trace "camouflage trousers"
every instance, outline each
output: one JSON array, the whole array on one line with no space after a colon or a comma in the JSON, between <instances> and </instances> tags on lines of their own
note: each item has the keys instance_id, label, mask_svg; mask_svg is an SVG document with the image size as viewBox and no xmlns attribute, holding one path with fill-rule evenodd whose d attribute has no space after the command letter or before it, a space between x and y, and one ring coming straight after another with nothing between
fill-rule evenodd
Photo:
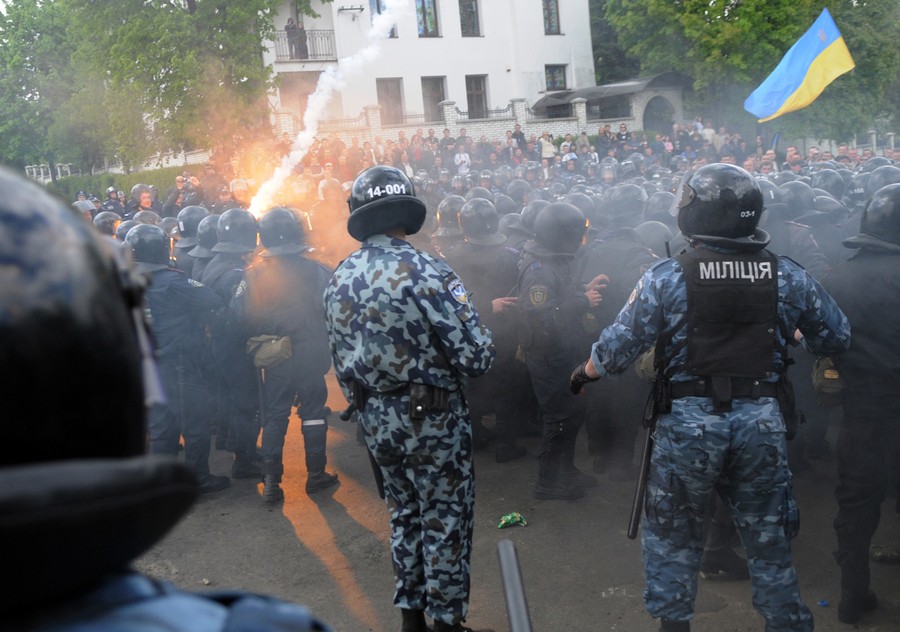
<instances>
[{"instance_id":1,"label":"camouflage trousers","mask_svg":"<svg viewBox=\"0 0 900 632\"><path fill-rule=\"evenodd\" d=\"M370 397L360 418L368 447L383 473L386 502L390 513L392 560L396 578L395 605L402 608L423 609L433 618L451 624L464 620L467 614L470 583L470 559L473 525L474 485L471 424L465 401L459 393L450 396L450 412L431 413L422 421L409 420L409 396L390 395Z\"/></svg>"},{"instance_id":2,"label":"camouflage trousers","mask_svg":"<svg viewBox=\"0 0 900 632\"><path fill-rule=\"evenodd\" d=\"M710 398L685 397L674 401L671 413L660 418L656 427L645 505L642 545L646 585L644 596L648 612L654 617L683 621L692 619L698 573L704 545L704 518L712 495L719 492L728 503L747 555L751 579L753 604L766 620L766 632L813 631L813 616L802 600L792 559L790 541L799 528L799 518L786 457L785 425L775 399L735 399L731 413L714 414Z\"/></svg>"}]
</instances>

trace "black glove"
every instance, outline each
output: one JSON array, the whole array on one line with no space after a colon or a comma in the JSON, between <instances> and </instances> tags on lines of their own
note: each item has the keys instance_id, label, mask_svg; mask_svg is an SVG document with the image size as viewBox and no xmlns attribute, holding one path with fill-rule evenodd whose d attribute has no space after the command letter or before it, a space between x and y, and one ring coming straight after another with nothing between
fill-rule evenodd
<instances>
[{"instance_id":1,"label":"black glove","mask_svg":"<svg viewBox=\"0 0 900 632\"><path fill-rule=\"evenodd\" d=\"M591 377L587 375L585 368L589 359L575 368L570 377L570 392L574 395L580 394L585 384L592 382L598 381L600 377Z\"/></svg>"}]
</instances>

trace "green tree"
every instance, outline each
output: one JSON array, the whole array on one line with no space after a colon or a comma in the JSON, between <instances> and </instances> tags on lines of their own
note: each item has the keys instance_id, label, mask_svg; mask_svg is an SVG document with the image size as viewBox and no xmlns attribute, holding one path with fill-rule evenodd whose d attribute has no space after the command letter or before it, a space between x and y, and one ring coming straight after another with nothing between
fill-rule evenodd
<instances>
[{"instance_id":1,"label":"green tree","mask_svg":"<svg viewBox=\"0 0 900 632\"><path fill-rule=\"evenodd\" d=\"M641 72L681 71L693 77L695 90L692 106L699 113L736 126L755 127L755 119L743 110L743 100L775 67L783 55L808 28L824 7L823 2L811 0L768 0L764 3L741 2L736 0L606 0L606 19L616 29L618 41L626 53L641 60ZM842 138L889 105L884 92L896 81L900 69L900 56L894 44L900 34L900 0L833 0L828 5L857 64L857 69L834 82L812 106L772 121L770 127L798 134Z\"/></svg>"},{"instance_id":2,"label":"green tree","mask_svg":"<svg viewBox=\"0 0 900 632\"><path fill-rule=\"evenodd\" d=\"M106 79L111 93L121 96L116 107L135 110L141 114L149 136L144 148L134 147L134 136L141 130L132 117L116 115L113 132L130 160L144 158L154 152L176 148L209 147L242 130L261 130L269 124L265 97L271 85L271 69L263 64L264 41L273 38L275 9L282 3L277 0L120 0L116 2L94 2L90 0L60 0L69 8L80 35L76 59Z\"/></svg>"},{"instance_id":3,"label":"green tree","mask_svg":"<svg viewBox=\"0 0 900 632\"><path fill-rule=\"evenodd\" d=\"M67 18L56 3L36 0L11 0L0 6L0 162L21 168L27 164L50 163L52 174L57 152L49 140L48 132L55 119L55 114L70 97L73 91L70 65L71 41L67 34Z\"/></svg>"},{"instance_id":4,"label":"green tree","mask_svg":"<svg viewBox=\"0 0 900 632\"><path fill-rule=\"evenodd\" d=\"M606 17L606 8L607 0L590 0L589 10L590 14L592 42L597 83L601 84L624 80L636 77L640 70L640 63L638 59L627 54L619 43L616 30Z\"/></svg>"}]
</instances>

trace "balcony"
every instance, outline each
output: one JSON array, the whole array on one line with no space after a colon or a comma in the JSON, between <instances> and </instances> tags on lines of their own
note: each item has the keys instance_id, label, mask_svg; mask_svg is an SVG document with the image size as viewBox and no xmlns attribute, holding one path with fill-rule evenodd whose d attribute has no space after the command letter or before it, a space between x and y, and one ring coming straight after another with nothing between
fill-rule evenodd
<instances>
[{"instance_id":1,"label":"balcony","mask_svg":"<svg viewBox=\"0 0 900 632\"><path fill-rule=\"evenodd\" d=\"M333 61L337 60L333 30L303 30L298 33L294 31L291 39L288 32L281 30L275 32L275 47L276 61L304 61L308 60L321 61Z\"/></svg>"}]
</instances>

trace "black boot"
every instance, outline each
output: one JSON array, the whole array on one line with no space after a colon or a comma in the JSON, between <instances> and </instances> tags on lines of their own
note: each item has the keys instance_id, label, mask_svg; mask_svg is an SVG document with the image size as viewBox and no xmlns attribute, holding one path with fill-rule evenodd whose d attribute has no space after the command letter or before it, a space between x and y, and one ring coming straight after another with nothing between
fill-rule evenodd
<instances>
[{"instance_id":1,"label":"black boot","mask_svg":"<svg viewBox=\"0 0 900 632\"><path fill-rule=\"evenodd\" d=\"M280 486L281 477L283 469L282 465L273 459L264 459L262 466L263 485L262 500L267 503L275 503L284 500L284 493Z\"/></svg>"},{"instance_id":2,"label":"black boot","mask_svg":"<svg viewBox=\"0 0 900 632\"><path fill-rule=\"evenodd\" d=\"M874 610L877 606L877 598L875 594L872 590L868 590L865 594L848 594L842 592L842 596L838 606L838 617L841 622L847 624L852 624L858 622L863 613Z\"/></svg>"},{"instance_id":3,"label":"black boot","mask_svg":"<svg viewBox=\"0 0 900 632\"><path fill-rule=\"evenodd\" d=\"M426 622L423 609L401 609L402 619L402 623L401 632L429 632Z\"/></svg>"},{"instance_id":4,"label":"black boot","mask_svg":"<svg viewBox=\"0 0 900 632\"><path fill-rule=\"evenodd\" d=\"M581 471L574 465L575 453L575 446L577 438L577 429L568 431L563 440L562 453L560 457L560 466L558 480L566 486L586 488L599 486L599 482L597 478Z\"/></svg>"},{"instance_id":5,"label":"black boot","mask_svg":"<svg viewBox=\"0 0 900 632\"><path fill-rule=\"evenodd\" d=\"M474 630L458 622L454 624L448 624L441 621L435 620L432 628L433 632L493 632L493 630L485 629Z\"/></svg>"},{"instance_id":6,"label":"black boot","mask_svg":"<svg viewBox=\"0 0 900 632\"><path fill-rule=\"evenodd\" d=\"M690 632L690 621L675 621L667 619L660 619L660 625L659 632Z\"/></svg>"},{"instance_id":7,"label":"black boot","mask_svg":"<svg viewBox=\"0 0 900 632\"><path fill-rule=\"evenodd\" d=\"M325 468L327 462L326 447L327 423L316 423L302 426L301 430L304 438L305 457L308 475L306 486L306 493L311 494L338 484L337 475L326 473Z\"/></svg>"},{"instance_id":8,"label":"black boot","mask_svg":"<svg viewBox=\"0 0 900 632\"><path fill-rule=\"evenodd\" d=\"M559 446L558 442L550 445L539 458L539 478L533 492L534 497L538 499L549 499L572 500L584 497L584 490L580 486L565 482L561 479L559 471L560 461Z\"/></svg>"}]
</instances>

